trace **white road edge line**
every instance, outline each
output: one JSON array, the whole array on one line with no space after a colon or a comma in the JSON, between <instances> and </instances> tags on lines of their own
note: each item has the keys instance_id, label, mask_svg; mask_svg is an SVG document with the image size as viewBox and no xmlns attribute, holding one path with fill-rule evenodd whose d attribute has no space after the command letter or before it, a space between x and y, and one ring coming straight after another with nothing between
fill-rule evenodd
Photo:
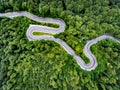
<instances>
[{"instance_id":1,"label":"white road edge line","mask_svg":"<svg viewBox=\"0 0 120 90\"><path fill-rule=\"evenodd\" d=\"M65 24L63 20L60 19L48 18L39 17L30 13L25 11L20 11L22 12L14 12L4 13L0 13L0 17L7 17L11 19L15 18L13 17L23 16L27 17L35 21L40 22L51 23L58 24L59 26L59 28L54 28L45 26L37 25L33 25L31 24L27 30L26 35L27 36L29 41L41 40L41 39L54 41L55 42L59 44L65 49L68 54L72 55L77 62L80 67L85 70L89 71L94 70L97 66L98 64L96 58L92 53L90 49L90 47L94 44L95 44L99 41L104 40L102 39L106 39L108 38L114 40L119 43L120 43L120 39L118 39L109 34L105 34L94 39L88 41L84 47L84 51L83 49L85 55L89 58L90 62L89 64L86 64L83 59L76 54L75 53L73 49L67 44L62 40L58 38L56 38L52 36L47 35L37 36L33 35L33 32L41 32L53 34L57 34L63 32L64 32L65 28Z\"/></svg>"}]
</instances>

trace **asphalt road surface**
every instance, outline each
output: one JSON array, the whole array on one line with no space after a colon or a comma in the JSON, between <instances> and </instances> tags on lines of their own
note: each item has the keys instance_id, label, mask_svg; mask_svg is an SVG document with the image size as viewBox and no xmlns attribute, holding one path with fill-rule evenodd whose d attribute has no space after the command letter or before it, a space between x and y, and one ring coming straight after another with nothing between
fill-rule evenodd
<instances>
[{"instance_id":1,"label":"asphalt road surface","mask_svg":"<svg viewBox=\"0 0 120 90\"><path fill-rule=\"evenodd\" d=\"M87 55L85 56L89 58L90 62L89 64L86 64L82 58L76 54L75 53L73 49L66 43L62 40L58 38L52 37L54 36L45 35L37 36L33 35L33 32L41 32L53 34L57 34L63 32L64 32L65 28L65 24L63 20L59 19L49 18L39 17L30 13L25 11L20 11L22 12L14 12L4 13L0 13L0 17L7 17L13 19L14 17L23 16L27 17L35 21L40 22L51 23L58 24L59 26L59 28L54 28L45 26L37 25L33 25L31 24L27 30L26 35L27 36L29 41L42 40L42 39L46 40L50 40L55 42L59 44L65 49L68 54L72 55L77 62L80 67L85 70L89 71L94 70L97 66L98 64L96 58L92 53L90 49L90 47L94 44L95 44L99 41L104 40L102 39L106 39L108 38L114 40L119 43L120 43L120 39L118 39L112 36L113 35L105 34L94 39L88 41L84 47L83 52L84 50L84 54Z\"/></svg>"}]
</instances>

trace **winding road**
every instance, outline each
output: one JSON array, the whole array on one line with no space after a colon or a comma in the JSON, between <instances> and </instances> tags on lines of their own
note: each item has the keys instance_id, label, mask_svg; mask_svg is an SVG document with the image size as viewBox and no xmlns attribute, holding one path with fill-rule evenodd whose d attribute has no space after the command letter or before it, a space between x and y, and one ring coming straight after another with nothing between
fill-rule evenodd
<instances>
[{"instance_id":1,"label":"winding road","mask_svg":"<svg viewBox=\"0 0 120 90\"><path fill-rule=\"evenodd\" d=\"M113 35L105 34L94 39L88 41L84 47L84 51L83 49L85 55L89 58L90 62L89 64L86 64L82 58L76 54L75 53L73 49L67 44L62 40L58 38L56 38L53 36L45 35L37 36L33 35L33 32L41 32L53 34L57 34L63 32L64 32L65 28L65 24L63 20L60 19L48 18L39 17L30 13L25 11L20 11L22 12L14 12L4 13L0 13L0 17L7 17L13 19L14 17L23 16L27 17L35 21L40 22L51 23L58 24L59 26L59 28L54 28L45 26L37 25L33 25L31 24L27 30L26 35L28 37L29 41L41 40L41 39L54 41L55 42L59 44L65 49L68 54L72 55L77 62L80 67L85 70L89 71L94 70L97 66L98 64L96 58L92 53L90 49L90 47L94 44L95 44L99 41L104 40L102 39L106 39L108 38L114 40L119 43L120 43L120 39L118 39L112 36Z\"/></svg>"}]
</instances>

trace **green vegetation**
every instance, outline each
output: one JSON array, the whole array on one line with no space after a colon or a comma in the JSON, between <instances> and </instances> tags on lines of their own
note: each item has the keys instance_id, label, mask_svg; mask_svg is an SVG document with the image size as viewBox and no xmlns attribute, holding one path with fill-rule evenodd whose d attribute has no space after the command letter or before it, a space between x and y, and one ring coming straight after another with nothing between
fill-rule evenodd
<instances>
[{"instance_id":1,"label":"green vegetation","mask_svg":"<svg viewBox=\"0 0 120 90\"><path fill-rule=\"evenodd\" d=\"M40 25L46 26L50 27L59 28L59 25L51 23L49 23L39 22Z\"/></svg>"},{"instance_id":2,"label":"green vegetation","mask_svg":"<svg viewBox=\"0 0 120 90\"><path fill-rule=\"evenodd\" d=\"M38 35L36 36L44 35L48 35L53 36L53 34L40 32L33 32L33 35Z\"/></svg>"},{"instance_id":3,"label":"green vegetation","mask_svg":"<svg viewBox=\"0 0 120 90\"><path fill-rule=\"evenodd\" d=\"M92 52L94 53L97 58L98 62L98 66L94 71L88 72L81 69L77 64L73 57L67 54L65 50L58 44L52 41L46 41L42 40L34 41L28 41L26 35L26 31L30 24L35 24L44 25L33 21L25 17L19 17L12 19L4 18L0 18L0 90L119 90L120 88L120 44L116 43L116 42L109 39L101 41L91 47ZM118 38L120 38L120 0L0 0L0 13L6 12L19 11L27 11L36 15L44 17L60 18L64 20L66 24L66 28L65 32L64 32L54 36L63 40L74 49L76 53L80 56L87 62L90 62L83 53L83 48L87 41L101 35L105 33L109 33L113 35ZM53 25L47 25L50 26L57 27L59 26Z\"/></svg>"}]
</instances>

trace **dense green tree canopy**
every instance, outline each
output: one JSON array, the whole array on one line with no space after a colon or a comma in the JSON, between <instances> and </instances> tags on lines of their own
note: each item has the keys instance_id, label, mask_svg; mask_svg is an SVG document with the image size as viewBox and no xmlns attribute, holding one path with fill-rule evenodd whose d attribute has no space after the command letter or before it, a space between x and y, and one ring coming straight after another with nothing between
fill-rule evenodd
<instances>
[{"instance_id":1,"label":"dense green tree canopy","mask_svg":"<svg viewBox=\"0 0 120 90\"><path fill-rule=\"evenodd\" d=\"M73 58L72 56L68 55L66 51L62 47L56 43L52 41L43 41L45 40L31 41L29 42L26 36L26 31L30 24L39 24L46 25L54 27L58 27L59 26L42 23L35 22L25 17L19 17L12 19L10 19L3 17L0 20L0 79L0 90L119 90L120 88L120 44L114 41L109 39L101 41L91 47L92 52L94 53L98 61L98 67L94 71L88 72L81 69ZM87 41L101 35L105 33L109 33L118 38L120 38L120 0L0 0L0 13L16 11L27 11L36 15L43 17L47 17L60 18L64 20L66 24L66 28L65 32L56 35L54 36L63 40L74 49L76 53L84 59L86 63L89 63L89 59L83 54L83 48Z\"/></svg>"}]
</instances>

